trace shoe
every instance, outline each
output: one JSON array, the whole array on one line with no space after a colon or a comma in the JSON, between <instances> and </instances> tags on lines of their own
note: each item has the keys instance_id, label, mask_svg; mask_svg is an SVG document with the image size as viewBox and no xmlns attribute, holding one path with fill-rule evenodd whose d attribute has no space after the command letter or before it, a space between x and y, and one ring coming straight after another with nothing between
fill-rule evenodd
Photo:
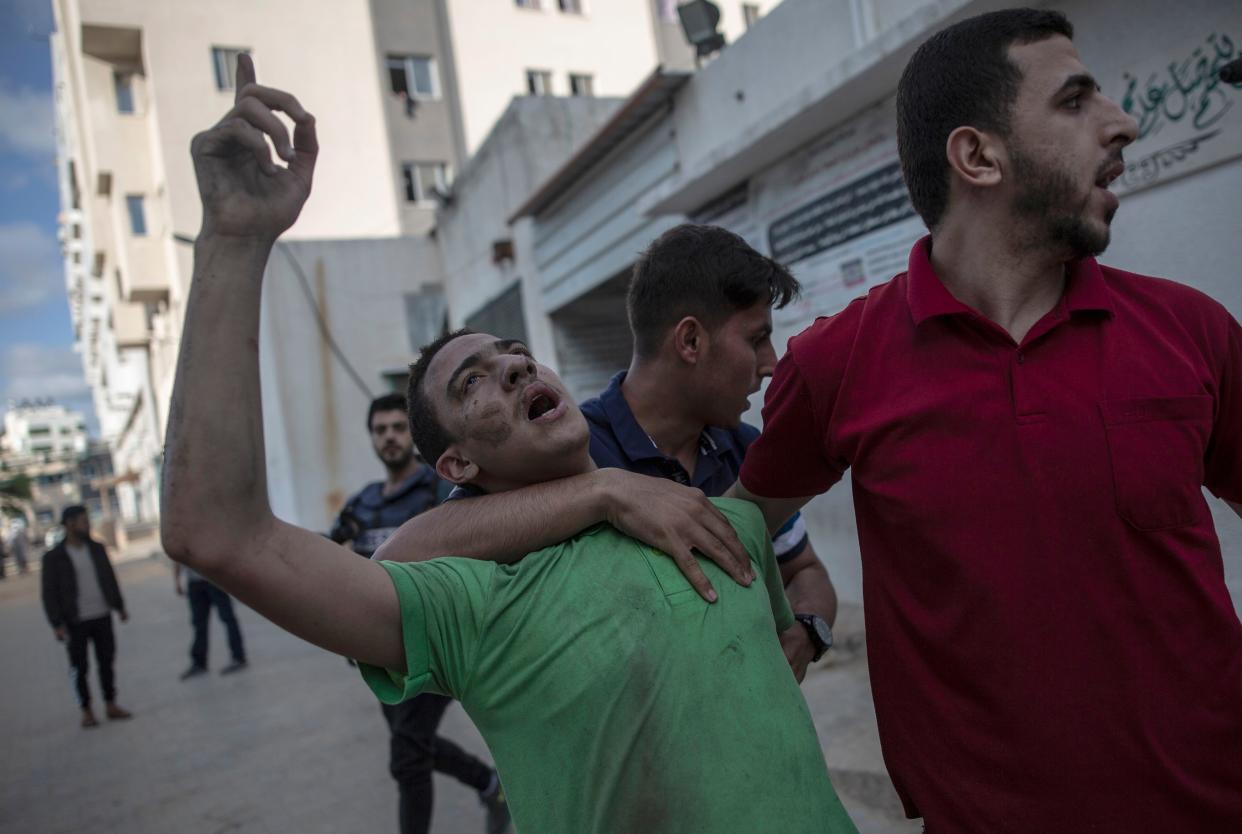
<instances>
[{"instance_id":1,"label":"shoe","mask_svg":"<svg viewBox=\"0 0 1242 834\"><path fill-rule=\"evenodd\" d=\"M511 824L511 818L503 788L500 784L497 777L493 774L493 787L490 793L484 791L479 793L480 800L486 809L486 819L485 830L486 834L510 834L513 830Z\"/></svg>"},{"instance_id":2,"label":"shoe","mask_svg":"<svg viewBox=\"0 0 1242 834\"><path fill-rule=\"evenodd\" d=\"M193 665L181 674L179 679L183 681L187 680L191 678L206 674L208 670L206 666Z\"/></svg>"},{"instance_id":3,"label":"shoe","mask_svg":"<svg viewBox=\"0 0 1242 834\"><path fill-rule=\"evenodd\" d=\"M235 660L220 670L220 675L229 675L247 668L248 664L246 660Z\"/></svg>"},{"instance_id":4,"label":"shoe","mask_svg":"<svg viewBox=\"0 0 1242 834\"><path fill-rule=\"evenodd\" d=\"M105 708L105 715L110 720L124 720L132 717L132 713L117 705L109 701Z\"/></svg>"},{"instance_id":5,"label":"shoe","mask_svg":"<svg viewBox=\"0 0 1242 834\"><path fill-rule=\"evenodd\" d=\"M82 710L81 726L84 728L92 728L98 726L98 722L90 707L87 707Z\"/></svg>"}]
</instances>

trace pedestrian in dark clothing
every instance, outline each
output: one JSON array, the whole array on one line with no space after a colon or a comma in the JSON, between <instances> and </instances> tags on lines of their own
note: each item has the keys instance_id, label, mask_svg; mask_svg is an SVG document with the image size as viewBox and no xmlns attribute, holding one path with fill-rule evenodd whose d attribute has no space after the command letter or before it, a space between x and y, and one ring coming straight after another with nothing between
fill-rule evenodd
<instances>
[{"instance_id":1,"label":"pedestrian in dark clothing","mask_svg":"<svg viewBox=\"0 0 1242 834\"><path fill-rule=\"evenodd\" d=\"M248 664L239 623L233 610L231 596L203 578L191 569L184 568L187 580L184 589L181 580L183 568L178 562L174 570L174 584L177 595L188 597L194 634L190 652L192 665L179 676L183 680L205 674L208 670L209 621L211 609L215 608L219 620L225 625L232 661L221 670L220 675L228 675L246 669Z\"/></svg>"},{"instance_id":2,"label":"pedestrian in dark clothing","mask_svg":"<svg viewBox=\"0 0 1242 834\"><path fill-rule=\"evenodd\" d=\"M399 821L401 834L425 834L429 831L433 799L432 771L444 772L476 790L488 813L486 832L499 834L508 828L510 820L507 804L495 770L437 733L438 725L452 698L427 692L396 705L380 704L390 728L390 773L399 786ZM370 483L345 504L329 537L340 543L349 542L357 554L369 559L391 534L410 518L438 504L447 491L433 470L416 456L409 428L405 399L396 393L375 399L368 413L368 426L374 450L388 471L387 480Z\"/></svg>"},{"instance_id":3,"label":"pedestrian in dark clothing","mask_svg":"<svg viewBox=\"0 0 1242 834\"><path fill-rule=\"evenodd\" d=\"M44 555L42 566L42 599L46 615L58 641L67 642L71 671L82 712L81 726L92 727L98 724L91 707L91 696L88 683L88 645L93 643L101 690L105 701L105 716L111 720L131 718L131 713L116 704L113 669L115 642L112 626L112 612L117 611L123 623L129 619L115 575L103 545L91 538L89 516L84 506L73 505L65 508L61 520L65 530L65 539Z\"/></svg>"}]
</instances>

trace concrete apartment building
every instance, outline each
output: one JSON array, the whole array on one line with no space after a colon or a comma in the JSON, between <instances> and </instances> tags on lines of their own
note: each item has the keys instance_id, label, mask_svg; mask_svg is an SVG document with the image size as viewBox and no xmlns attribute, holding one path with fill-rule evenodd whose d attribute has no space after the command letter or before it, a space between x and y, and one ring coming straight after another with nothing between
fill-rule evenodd
<instances>
[{"instance_id":1,"label":"concrete apartment building","mask_svg":"<svg viewBox=\"0 0 1242 834\"><path fill-rule=\"evenodd\" d=\"M285 241L362 241L412 236L428 248L408 273L374 282L388 293L362 292L352 310L337 311L337 327L357 326L374 309L404 309L406 293L431 293L442 276L431 231L438 202L514 96L554 96L607 99L627 96L660 64L685 68L695 64L669 0L220 0L207 4L130 0L52 0L56 27L52 40L66 280L76 338L104 438L113 452L123 512L131 524L156 518L163 437L200 213L188 147L192 137L231 107L236 54L251 52L262 83L293 91L316 116L321 148L313 197ZM264 325L262 352L286 358L267 367L263 395L268 411L298 422L320 397L301 394L301 386L319 386L322 373L273 347L275 328ZM723 3L722 27L732 40L776 3ZM386 390L395 358L387 352L351 356L372 391ZM329 421L344 459L370 459L364 437L343 419ZM327 290L308 288L291 315L318 327ZM311 525L323 523L325 496L313 512L289 506L290 519ZM574 148L563 144L533 149L533 157L566 159ZM310 449L271 449L272 456L288 461L313 453ZM589 119L607 105L600 100L577 108ZM306 434L289 422L268 438ZM323 490L326 497L357 487L343 481ZM367 261L401 271L386 255ZM402 334L393 334L403 356L409 353Z\"/></svg>"},{"instance_id":2,"label":"concrete apartment building","mask_svg":"<svg viewBox=\"0 0 1242 834\"><path fill-rule=\"evenodd\" d=\"M54 403L19 401L10 402L4 416L3 433L0 437L0 451L6 455L31 456L85 453L88 443L84 415Z\"/></svg>"},{"instance_id":3,"label":"concrete apartment building","mask_svg":"<svg viewBox=\"0 0 1242 834\"><path fill-rule=\"evenodd\" d=\"M30 500L6 500L7 509L21 513L23 532L37 544L43 543L45 534L58 532L60 511L69 504L84 503L101 524L99 533L112 543L117 542L110 519L119 511L108 448L103 444L89 440L83 414L49 401L10 401L4 416L3 432L0 436L0 482L23 475L29 482Z\"/></svg>"},{"instance_id":4,"label":"concrete apartment building","mask_svg":"<svg viewBox=\"0 0 1242 834\"><path fill-rule=\"evenodd\" d=\"M460 184L454 204L441 210L439 236L444 261L471 264L446 284L451 323L519 320L541 359L555 367L579 400L599 392L613 373L627 366L631 349L623 298L635 255L662 231L685 220L723 225L790 267L805 287L802 300L774 315L776 350L820 315L832 315L869 288L904 270L911 245L927 232L908 201L897 158L894 98L899 75L914 48L938 28L963 17L1013 5L999 0L787 0L693 76L666 71L650 78L573 157L522 197L498 191L495 178L476 177ZM1237 232L1237 196L1242 190L1242 85L1225 85L1214 74L1226 62L1242 55L1242 4L1192 0L1173 6L1156 0L1055 3L1075 23L1077 48L1105 91L1140 121L1140 138L1126 150L1127 170L1113 189L1122 199L1104 264L1178 280L1207 292L1242 320L1242 285L1236 279L1242 241ZM845 602L861 603L861 565L848 479L809 504L803 516ZM1222 503L1212 499L1233 598L1242 603L1242 524ZM508 242L508 260L471 260L463 242L483 236ZM762 397L756 394L746 420L760 426Z\"/></svg>"}]
</instances>

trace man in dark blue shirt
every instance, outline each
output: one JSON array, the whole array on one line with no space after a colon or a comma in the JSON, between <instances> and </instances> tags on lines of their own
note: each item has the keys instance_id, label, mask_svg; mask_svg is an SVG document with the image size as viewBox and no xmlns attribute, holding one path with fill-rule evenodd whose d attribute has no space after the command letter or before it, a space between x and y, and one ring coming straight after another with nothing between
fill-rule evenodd
<instances>
[{"instance_id":1,"label":"man in dark blue shirt","mask_svg":"<svg viewBox=\"0 0 1242 834\"><path fill-rule=\"evenodd\" d=\"M436 733L440 721L451 700L443 695L423 694L395 706L380 704L390 728L390 771L399 788L399 818L401 834L428 834L433 800L432 770L441 771L474 788L488 811L487 834L499 834L508 828L509 814L495 770ZM339 543L351 542L354 552L369 558L405 521L437 505L443 493L442 481L415 453L409 429L405 398L395 393L374 399L368 411L368 428L374 449L387 471L387 479L369 484L347 502L328 537Z\"/></svg>"},{"instance_id":2,"label":"man in dark blue shirt","mask_svg":"<svg viewBox=\"0 0 1242 834\"><path fill-rule=\"evenodd\" d=\"M708 425L703 427L698 440L698 456L692 477L681 463L665 455L638 423L622 391L628 372L623 371L616 374L601 394L582 403L580 407L591 429L590 454L597 466L621 468L635 473L664 478L699 489L708 496L720 496L735 482L748 447L759 435L759 429L743 422L732 428ZM779 565L789 564L810 546L809 537L800 513L796 513L772 539Z\"/></svg>"},{"instance_id":3,"label":"man in dark blue shirt","mask_svg":"<svg viewBox=\"0 0 1242 834\"><path fill-rule=\"evenodd\" d=\"M783 267L755 251L738 236L718 227L681 225L659 237L637 261L626 304L635 346L629 371L618 374L603 393L581 405L591 428L590 452L598 471L486 496L459 490L461 497L404 525L382 550L385 560L421 560L448 553L507 562L569 537L595 523L607 521L629 535L669 554L704 597L713 601L716 595L691 552L695 550L716 562L738 581L748 581L748 570L739 567L733 531L713 511L705 496L720 496L735 482L745 451L759 431L740 422L752 396L775 368L776 356L771 341L771 309L787 303L799 290L797 282ZM780 636L786 655L797 678L830 647L837 602L829 576L809 543L801 516L796 516L773 539L787 593L799 622Z\"/></svg>"}]
</instances>

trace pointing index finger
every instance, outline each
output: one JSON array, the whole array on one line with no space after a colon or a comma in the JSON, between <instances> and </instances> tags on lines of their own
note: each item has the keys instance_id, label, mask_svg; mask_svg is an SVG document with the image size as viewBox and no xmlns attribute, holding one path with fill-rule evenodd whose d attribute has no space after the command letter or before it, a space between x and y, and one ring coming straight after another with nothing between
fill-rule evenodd
<instances>
[{"instance_id":1,"label":"pointing index finger","mask_svg":"<svg viewBox=\"0 0 1242 834\"><path fill-rule=\"evenodd\" d=\"M235 103L240 100L242 90L248 85L255 83L256 75L252 57L246 52L240 52L237 57L237 64L234 82L235 92Z\"/></svg>"}]
</instances>

